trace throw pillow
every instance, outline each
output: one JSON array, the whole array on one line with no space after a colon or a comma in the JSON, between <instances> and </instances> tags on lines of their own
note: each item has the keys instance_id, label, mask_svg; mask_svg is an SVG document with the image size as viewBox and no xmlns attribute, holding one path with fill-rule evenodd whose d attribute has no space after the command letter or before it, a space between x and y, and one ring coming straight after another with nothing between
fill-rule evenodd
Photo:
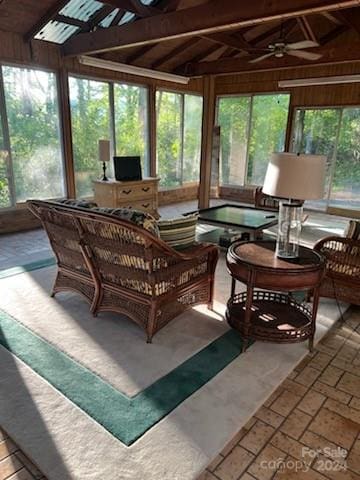
<instances>
[{"instance_id":1,"label":"throw pillow","mask_svg":"<svg viewBox=\"0 0 360 480\"><path fill-rule=\"evenodd\" d=\"M360 240L360 221L352 220L350 220L348 226L348 227L345 233L345 237L354 240Z\"/></svg>"},{"instance_id":2,"label":"throw pillow","mask_svg":"<svg viewBox=\"0 0 360 480\"><path fill-rule=\"evenodd\" d=\"M58 203L69 206L84 208L93 208L98 206L95 202L79 199L73 199L61 198L59 199L50 200L53 202Z\"/></svg>"},{"instance_id":3,"label":"throw pillow","mask_svg":"<svg viewBox=\"0 0 360 480\"><path fill-rule=\"evenodd\" d=\"M154 236L159 237L159 231L156 220L153 216L146 212L124 208L117 208L97 207L92 210L101 213L105 213L116 217L133 223L140 227L141 227L153 234Z\"/></svg>"},{"instance_id":4,"label":"throw pillow","mask_svg":"<svg viewBox=\"0 0 360 480\"><path fill-rule=\"evenodd\" d=\"M195 243L196 226L198 218L198 214L193 214L178 218L158 221L158 226L160 234L160 238L170 246L175 249L184 249L190 247Z\"/></svg>"}]
</instances>

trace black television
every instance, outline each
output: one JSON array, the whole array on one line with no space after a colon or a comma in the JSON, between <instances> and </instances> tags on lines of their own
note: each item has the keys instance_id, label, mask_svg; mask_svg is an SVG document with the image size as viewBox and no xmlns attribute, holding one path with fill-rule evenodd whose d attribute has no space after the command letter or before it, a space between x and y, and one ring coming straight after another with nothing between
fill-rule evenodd
<instances>
[{"instance_id":1,"label":"black television","mask_svg":"<svg viewBox=\"0 0 360 480\"><path fill-rule=\"evenodd\" d=\"M141 163L140 156L114 156L114 161L115 179L118 181L133 181L142 180Z\"/></svg>"}]
</instances>

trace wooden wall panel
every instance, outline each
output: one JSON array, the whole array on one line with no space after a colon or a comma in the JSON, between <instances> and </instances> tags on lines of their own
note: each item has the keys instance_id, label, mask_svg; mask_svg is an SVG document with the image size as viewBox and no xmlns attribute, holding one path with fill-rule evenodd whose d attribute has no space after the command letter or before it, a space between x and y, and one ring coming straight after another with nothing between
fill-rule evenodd
<instances>
[{"instance_id":1,"label":"wooden wall panel","mask_svg":"<svg viewBox=\"0 0 360 480\"><path fill-rule=\"evenodd\" d=\"M310 66L297 68L258 72L219 76L216 79L216 83L215 90L217 95L248 93L274 92L278 91L291 93L292 99L291 103L292 107L303 106L360 105L360 84L358 83L323 86L314 86L279 89L277 81L290 79L320 77L341 75L360 74L360 61L352 63L322 66Z\"/></svg>"}]
</instances>

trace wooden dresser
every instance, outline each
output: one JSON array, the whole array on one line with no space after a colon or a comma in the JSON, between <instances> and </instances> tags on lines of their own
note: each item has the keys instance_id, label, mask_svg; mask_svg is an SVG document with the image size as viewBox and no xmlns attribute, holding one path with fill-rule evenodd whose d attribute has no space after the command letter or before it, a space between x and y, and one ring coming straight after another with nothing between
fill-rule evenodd
<instances>
[{"instance_id":1,"label":"wooden dresser","mask_svg":"<svg viewBox=\"0 0 360 480\"><path fill-rule=\"evenodd\" d=\"M119 208L121 207L145 211L159 219L158 208L158 188L159 178L144 178L143 180L137 181L127 181L125 182L113 180L105 181L98 180L93 182L94 186L95 202L101 207Z\"/></svg>"}]
</instances>

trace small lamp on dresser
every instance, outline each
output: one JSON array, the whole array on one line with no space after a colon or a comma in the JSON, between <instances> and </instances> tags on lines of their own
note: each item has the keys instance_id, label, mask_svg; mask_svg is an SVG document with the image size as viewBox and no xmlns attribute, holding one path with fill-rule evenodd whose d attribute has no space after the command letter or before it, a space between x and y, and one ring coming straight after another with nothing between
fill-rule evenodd
<instances>
[{"instance_id":1,"label":"small lamp on dresser","mask_svg":"<svg viewBox=\"0 0 360 480\"><path fill-rule=\"evenodd\" d=\"M103 176L101 180L104 181L108 181L108 179L106 175L106 167L107 163L110 161L110 141L108 140L103 139L99 140L99 161L102 162L103 166Z\"/></svg>"},{"instance_id":2,"label":"small lamp on dresser","mask_svg":"<svg viewBox=\"0 0 360 480\"><path fill-rule=\"evenodd\" d=\"M289 153L285 152L283 153L274 153L268 165L262 192L266 194L280 199L279 206L278 233L277 237L276 252L277 257L290 259L299 257L299 244L302 222L302 204L301 200L323 199L326 168L326 156L317 155Z\"/></svg>"}]
</instances>

